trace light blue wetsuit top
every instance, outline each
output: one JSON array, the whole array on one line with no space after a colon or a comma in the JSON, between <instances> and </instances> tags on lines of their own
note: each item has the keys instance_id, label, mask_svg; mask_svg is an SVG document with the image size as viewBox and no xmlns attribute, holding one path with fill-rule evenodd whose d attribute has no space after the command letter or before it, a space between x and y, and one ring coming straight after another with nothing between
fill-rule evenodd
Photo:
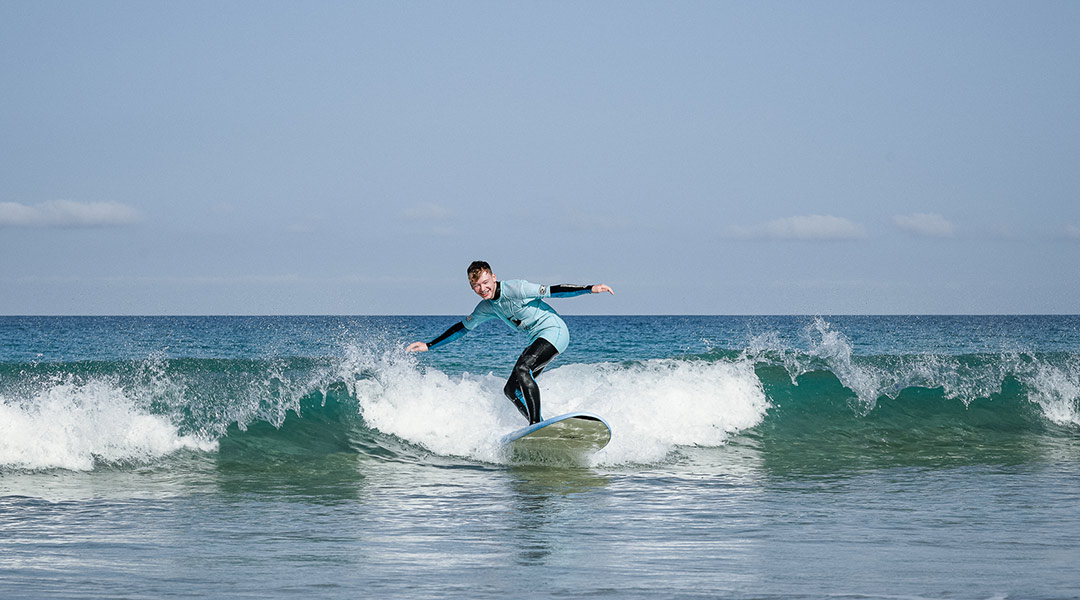
<instances>
[{"instance_id":1,"label":"light blue wetsuit top","mask_svg":"<svg viewBox=\"0 0 1080 600\"><path fill-rule=\"evenodd\" d=\"M470 315L427 344L429 350L459 338L483 322L496 318L500 319L512 328L528 335L530 345L538 339L542 338L551 343L559 353L563 352L569 343L569 333L566 325L553 308L541 300L548 297L562 298L591 293L592 286L561 284L550 286L535 284L522 280L497 281L494 299L481 301Z\"/></svg>"},{"instance_id":2,"label":"light blue wetsuit top","mask_svg":"<svg viewBox=\"0 0 1080 600\"><path fill-rule=\"evenodd\" d=\"M569 332L565 323L553 308L541 299L551 297L551 292L548 286L521 280L498 281L499 288L494 299L480 301L471 314L462 321L463 326L470 331L482 323L497 317L509 326L527 335L531 344L539 338L545 339L561 353L565 350L569 342Z\"/></svg>"}]
</instances>

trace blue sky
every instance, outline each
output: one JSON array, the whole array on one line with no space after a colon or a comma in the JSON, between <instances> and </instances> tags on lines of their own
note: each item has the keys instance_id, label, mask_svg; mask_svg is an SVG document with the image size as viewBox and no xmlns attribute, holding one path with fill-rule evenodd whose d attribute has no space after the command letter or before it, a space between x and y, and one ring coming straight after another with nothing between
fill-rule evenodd
<instances>
[{"instance_id":1,"label":"blue sky","mask_svg":"<svg viewBox=\"0 0 1080 600\"><path fill-rule=\"evenodd\" d=\"M460 314L475 304L463 272L472 259L487 259L500 277L551 283L610 283L618 295L559 302L567 314L1078 313L1080 300L1080 2L15 2L0 4L0 314Z\"/></svg>"}]
</instances>

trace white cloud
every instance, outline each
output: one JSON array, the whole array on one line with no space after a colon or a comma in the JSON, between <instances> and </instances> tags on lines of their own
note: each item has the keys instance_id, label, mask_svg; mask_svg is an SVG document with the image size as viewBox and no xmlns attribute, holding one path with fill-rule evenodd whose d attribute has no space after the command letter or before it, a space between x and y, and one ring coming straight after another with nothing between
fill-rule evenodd
<instances>
[{"instance_id":1,"label":"white cloud","mask_svg":"<svg viewBox=\"0 0 1080 600\"><path fill-rule=\"evenodd\" d=\"M851 240L867 238L865 227L846 218L827 215L809 215L807 216L795 216L779 219L751 227L734 227L729 230L734 237L753 239L802 240L817 241Z\"/></svg>"},{"instance_id":2,"label":"white cloud","mask_svg":"<svg viewBox=\"0 0 1080 600\"><path fill-rule=\"evenodd\" d=\"M897 215L893 217L894 224L901 229L917 236L945 238L953 237L955 233L955 226L941 214L933 213L915 213L908 215Z\"/></svg>"},{"instance_id":3,"label":"white cloud","mask_svg":"<svg viewBox=\"0 0 1080 600\"><path fill-rule=\"evenodd\" d=\"M127 205L110 202L79 202L67 200L56 200L30 206L13 202L0 202L0 227L91 227L134 224L141 219L138 211Z\"/></svg>"},{"instance_id":4,"label":"white cloud","mask_svg":"<svg viewBox=\"0 0 1080 600\"><path fill-rule=\"evenodd\" d=\"M410 220L437 221L444 220L450 216L450 211L443 207L435 203L427 202L405 209L402 213L403 217Z\"/></svg>"}]
</instances>

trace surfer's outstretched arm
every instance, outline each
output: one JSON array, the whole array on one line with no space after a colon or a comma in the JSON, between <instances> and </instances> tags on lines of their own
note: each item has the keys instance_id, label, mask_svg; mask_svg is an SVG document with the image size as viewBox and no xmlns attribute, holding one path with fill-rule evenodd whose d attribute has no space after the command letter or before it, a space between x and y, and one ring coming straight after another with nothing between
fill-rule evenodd
<instances>
[{"instance_id":1,"label":"surfer's outstretched arm","mask_svg":"<svg viewBox=\"0 0 1080 600\"><path fill-rule=\"evenodd\" d=\"M496 313L491 307L490 302L483 301L478 304L471 314L453 325L440 335L430 342L426 343L420 342L414 342L405 349L410 352L427 351L460 338L480 324L497 317Z\"/></svg>"},{"instance_id":2,"label":"surfer's outstretched arm","mask_svg":"<svg viewBox=\"0 0 1080 600\"><path fill-rule=\"evenodd\" d=\"M449 328L442 334L430 342L426 343L422 342L415 342L409 345L406 349L408 352L425 351L432 349L438 346L455 340L466 334L468 331L463 322L458 322Z\"/></svg>"},{"instance_id":3,"label":"surfer's outstretched arm","mask_svg":"<svg viewBox=\"0 0 1080 600\"><path fill-rule=\"evenodd\" d=\"M614 294L613 290L607 284L585 285L558 284L550 286L549 291L551 298L563 298L592 293L601 293L606 292Z\"/></svg>"}]
</instances>

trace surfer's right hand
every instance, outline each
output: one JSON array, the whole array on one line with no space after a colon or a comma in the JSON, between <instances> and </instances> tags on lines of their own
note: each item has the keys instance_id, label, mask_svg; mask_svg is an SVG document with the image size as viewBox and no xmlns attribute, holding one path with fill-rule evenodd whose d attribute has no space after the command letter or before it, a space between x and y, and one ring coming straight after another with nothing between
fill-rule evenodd
<instances>
[{"instance_id":1,"label":"surfer's right hand","mask_svg":"<svg viewBox=\"0 0 1080 600\"><path fill-rule=\"evenodd\" d=\"M406 352L425 352L429 349L427 344L422 342L415 342L411 344L406 348Z\"/></svg>"}]
</instances>

